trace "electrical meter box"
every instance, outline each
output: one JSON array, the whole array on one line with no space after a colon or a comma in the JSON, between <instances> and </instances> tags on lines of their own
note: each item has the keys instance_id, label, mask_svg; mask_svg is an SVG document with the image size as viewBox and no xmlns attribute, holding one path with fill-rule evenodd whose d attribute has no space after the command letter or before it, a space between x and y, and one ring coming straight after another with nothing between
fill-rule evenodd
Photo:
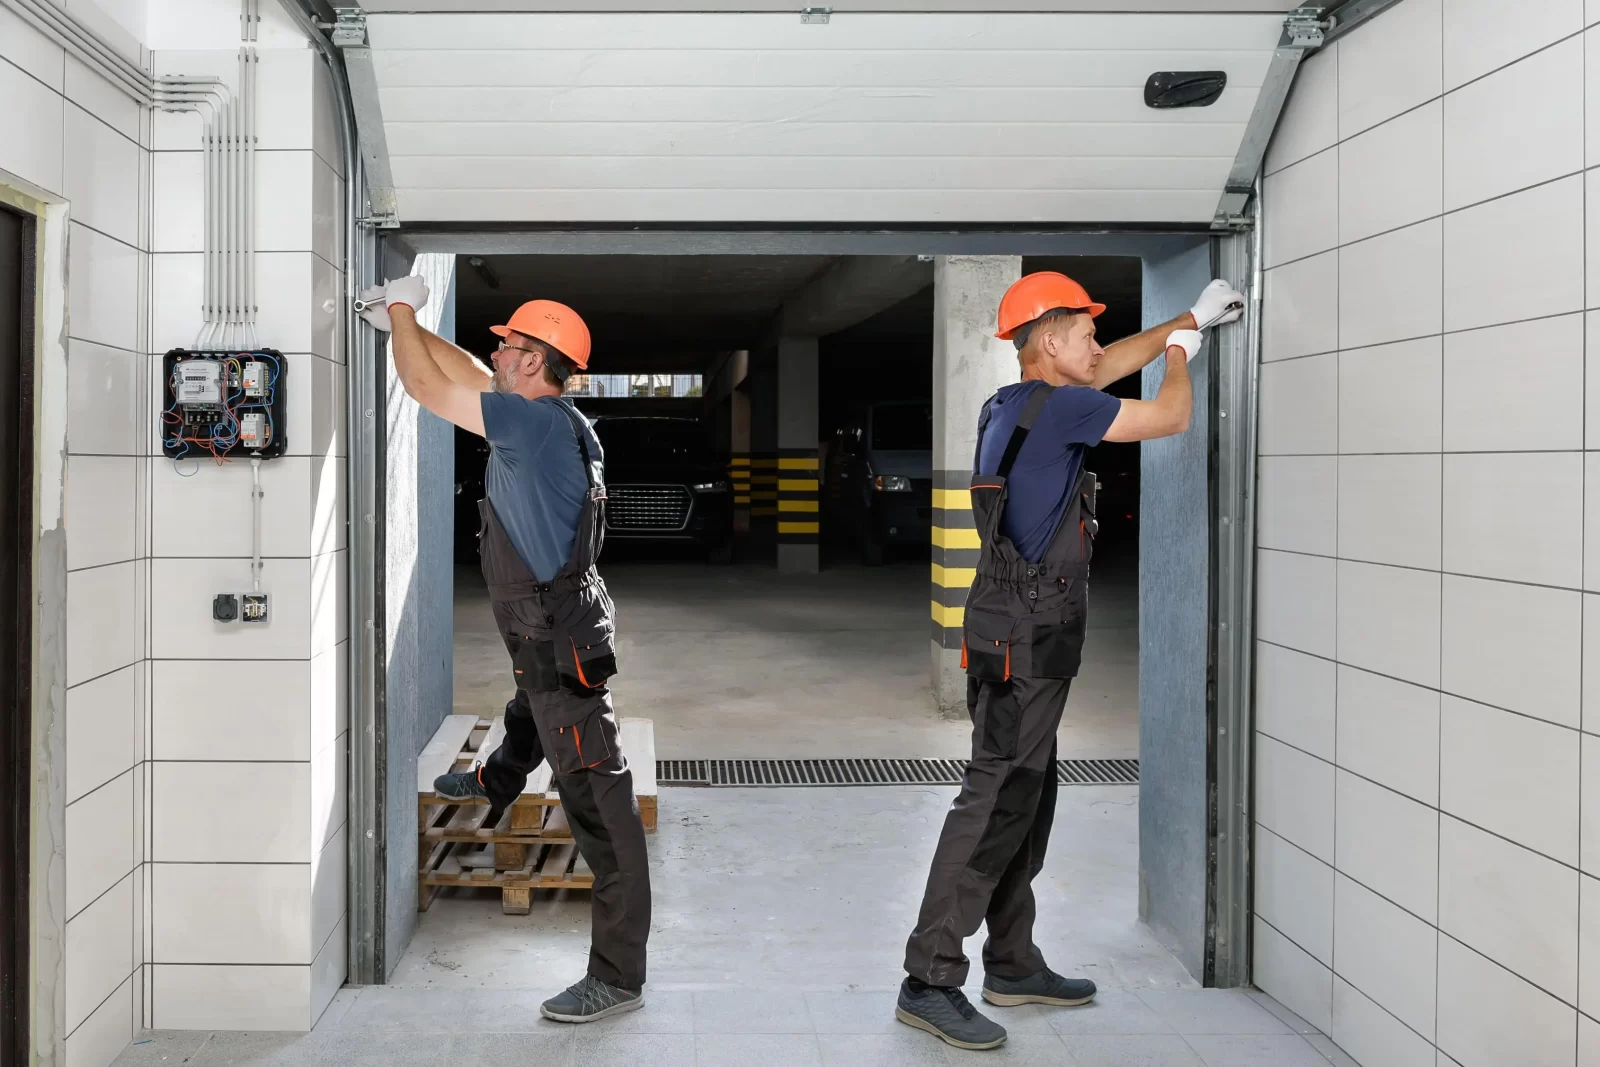
<instances>
[{"instance_id":1,"label":"electrical meter box","mask_svg":"<svg viewBox=\"0 0 1600 1067\"><path fill-rule=\"evenodd\" d=\"M162 452L172 460L235 457L276 458L286 451L287 362L279 351L269 349L235 352L173 350L164 356L164 404L160 415Z\"/></svg>"}]
</instances>

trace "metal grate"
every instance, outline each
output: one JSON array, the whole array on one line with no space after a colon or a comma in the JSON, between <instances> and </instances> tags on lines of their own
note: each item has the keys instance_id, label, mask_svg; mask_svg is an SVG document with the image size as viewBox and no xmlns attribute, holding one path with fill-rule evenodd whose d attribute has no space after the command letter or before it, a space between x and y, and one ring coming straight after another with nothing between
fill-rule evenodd
<instances>
[{"instance_id":1,"label":"metal grate","mask_svg":"<svg viewBox=\"0 0 1600 1067\"><path fill-rule=\"evenodd\" d=\"M683 486L659 485L612 485L607 487L606 522L609 528L621 531L652 531L673 532L682 530L687 524L691 497L688 489Z\"/></svg>"},{"instance_id":2,"label":"metal grate","mask_svg":"<svg viewBox=\"0 0 1600 1067\"><path fill-rule=\"evenodd\" d=\"M967 761L950 759L822 759L776 760L748 759L744 760L661 760L657 762L657 785L749 787L897 785L959 785ZM1057 761L1057 782L1063 785L1137 784L1140 778L1138 759L1075 759Z\"/></svg>"}]
</instances>

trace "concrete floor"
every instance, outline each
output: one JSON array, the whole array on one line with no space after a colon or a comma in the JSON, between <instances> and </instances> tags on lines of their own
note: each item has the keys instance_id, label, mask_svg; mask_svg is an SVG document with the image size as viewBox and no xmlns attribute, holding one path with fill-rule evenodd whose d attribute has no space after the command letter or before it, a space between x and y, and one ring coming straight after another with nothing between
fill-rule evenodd
<instances>
[{"instance_id":1,"label":"concrete floor","mask_svg":"<svg viewBox=\"0 0 1600 1067\"><path fill-rule=\"evenodd\" d=\"M966 757L971 751L968 722L942 719L934 709L930 687L929 565L925 562L880 567L840 566L813 576L781 576L770 565L748 564L717 568L689 563L621 562L603 568L617 606L619 674L611 686L620 713L654 719L658 758ZM1130 758L1138 755L1137 592L1133 565L1118 563L1097 569L1083 669L1074 686L1060 733L1061 758ZM503 646L493 627L486 594L476 569L456 569L455 712L489 715L503 711L511 677Z\"/></svg>"},{"instance_id":2,"label":"concrete floor","mask_svg":"<svg viewBox=\"0 0 1600 1067\"><path fill-rule=\"evenodd\" d=\"M311 1035L149 1034L119 1064L451 1065L508 1060L574 1065L848 1065L1043 1064L1077 1067L1318 1067L1350 1063L1323 1036L1260 993L1202 989L1136 919L1138 796L1135 787L1063 788L1052 848L1039 880L1036 940L1056 970L1094 978L1103 991L1094 1005L1073 1009L989 1009L1013 1034L997 1053L958 1052L892 1018L903 950L953 787L865 787L834 789L665 789L658 832L650 841L654 901L648 1005L640 1012L587 1027L563 1027L538 1018L537 1004L584 974L588 941L588 895L548 895L525 917L504 916L494 895L463 891L437 899L386 987L343 990ZM784 578L761 566L623 563L606 567L621 619L619 710L654 719L659 757L965 756L969 726L938 717L928 696L928 565L832 569L811 578ZM1132 568L1098 569L1089 645L1061 732L1062 756L1137 756L1137 615ZM456 622L456 711L494 714L503 707L509 674L476 573L459 570ZM977 1004L978 964L968 993Z\"/></svg>"},{"instance_id":3,"label":"concrete floor","mask_svg":"<svg viewBox=\"0 0 1600 1067\"><path fill-rule=\"evenodd\" d=\"M539 901L530 917L506 917L490 896L457 896L436 901L388 986L343 991L311 1035L148 1034L118 1061L119 1067L171 1064L463 1066L504 1060L614 1067L844 1065L1046 1064L1065 1067L1317 1067L1350 1063L1309 1026L1260 994L1200 989L1135 919L1137 799L1134 787L1064 788L1053 846L1040 879L1037 941L1054 968L1094 978L1103 990L1094 1005L1072 1009L989 1009L1013 1034L1002 1051L961 1053L892 1019L901 956L936 835L955 788L669 789L662 794L660 829L650 842L655 903L646 1009L587 1027L563 1027L538 1018L537 1003L583 974L587 945L587 897ZM976 1004L980 964L967 991Z\"/></svg>"}]
</instances>

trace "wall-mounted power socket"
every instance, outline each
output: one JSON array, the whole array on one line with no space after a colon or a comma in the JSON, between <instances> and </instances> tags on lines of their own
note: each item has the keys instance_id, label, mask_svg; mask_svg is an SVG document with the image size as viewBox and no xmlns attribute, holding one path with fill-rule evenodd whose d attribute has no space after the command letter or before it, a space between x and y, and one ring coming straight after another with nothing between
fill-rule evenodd
<instances>
[{"instance_id":1,"label":"wall-mounted power socket","mask_svg":"<svg viewBox=\"0 0 1600 1067\"><path fill-rule=\"evenodd\" d=\"M239 622L248 623L267 623L270 617L269 602L269 595L264 593L250 593L244 594L222 593L214 597L212 609L212 620L223 623Z\"/></svg>"}]
</instances>

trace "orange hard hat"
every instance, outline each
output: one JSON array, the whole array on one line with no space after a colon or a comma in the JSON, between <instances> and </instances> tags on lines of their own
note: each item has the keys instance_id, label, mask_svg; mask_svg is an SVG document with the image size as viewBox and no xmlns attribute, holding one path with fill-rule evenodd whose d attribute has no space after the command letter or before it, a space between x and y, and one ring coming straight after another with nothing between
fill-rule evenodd
<instances>
[{"instance_id":1,"label":"orange hard hat","mask_svg":"<svg viewBox=\"0 0 1600 1067\"><path fill-rule=\"evenodd\" d=\"M1093 318L1105 311L1105 305L1093 302L1080 284L1060 272L1046 271L1027 274L1009 287L999 304L997 338L1010 341L1019 328L1056 309L1084 310Z\"/></svg>"},{"instance_id":2,"label":"orange hard hat","mask_svg":"<svg viewBox=\"0 0 1600 1067\"><path fill-rule=\"evenodd\" d=\"M513 314L506 325L491 327L491 332L503 338L514 332L533 338L551 346L582 370L587 369L591 347L591 336L588 328L580 316L571 308L558 302L540 299L523 303Z\"/></svg>"}]
</instances>

